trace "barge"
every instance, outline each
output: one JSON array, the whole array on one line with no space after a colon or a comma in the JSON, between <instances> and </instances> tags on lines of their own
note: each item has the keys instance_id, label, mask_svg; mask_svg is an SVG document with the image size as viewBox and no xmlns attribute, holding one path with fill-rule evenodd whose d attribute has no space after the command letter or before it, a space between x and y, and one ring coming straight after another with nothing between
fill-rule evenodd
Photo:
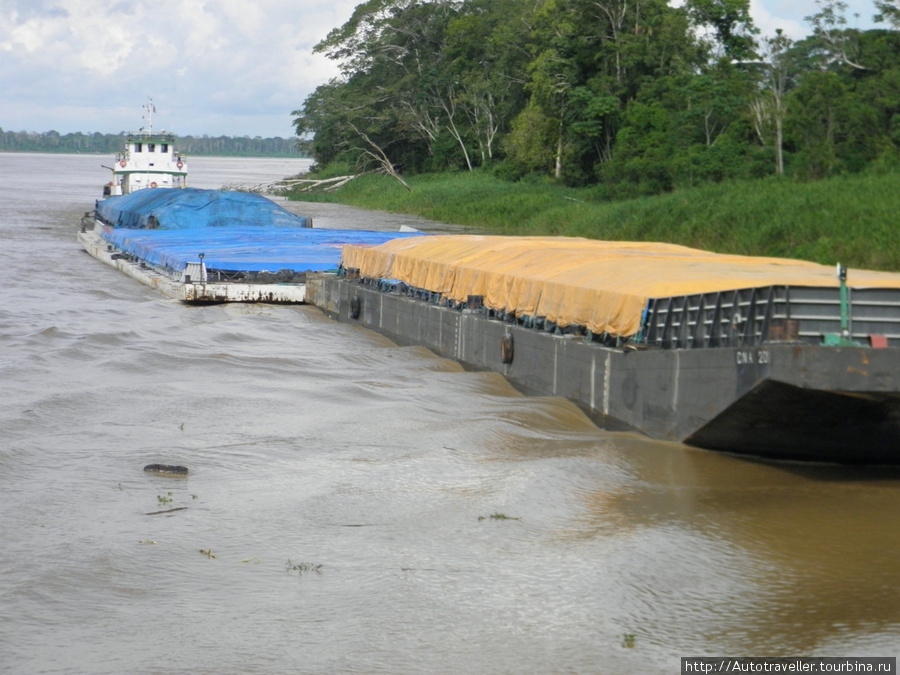
<instances>
[{"instance_id":1,"label":"barge","mask_svg":"<svg viewBox=\"0 0 900 675\"><path fill-rule=\"evenodd\" d=\"M802 261L722 255L666 244L611 242L564 238L454 236L406 238L370 248L346 246L339 275L317 275L308 279L307 300L338 320L362 324L402 344L422 345L473 368L498 371L526 393L563 396L580 405L602 428L636 431L655 439L764 458L856 464L900 464L900 274L836 269Z\"/></svg>"},{"instance_id":2,"label":"barge","mask_svg":"<svg viewBox=\"0 0 900 675\"><path fill-rule=\"evenodd\" d=\"M188 303L256 302L277 303L304 303L307 273L338 270L343 245L348 244L370 246L411 234L354 230L313 229L309 219L293 214L260 194L185 188L175 190L143 189L97 202L95 210L84 215L76 239L91 256L171 298Z\"/></svg>"}]
</instances>

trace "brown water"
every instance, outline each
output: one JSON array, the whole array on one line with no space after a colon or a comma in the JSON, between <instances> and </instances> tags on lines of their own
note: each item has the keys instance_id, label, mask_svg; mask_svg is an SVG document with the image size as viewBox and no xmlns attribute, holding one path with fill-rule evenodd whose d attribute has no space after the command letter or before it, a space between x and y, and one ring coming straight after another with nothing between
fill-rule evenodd
<instances>
[{"instance_id":1,"label":"brown water","mask_svg":"<svg viewBox=\"0 0 900 675\"><path fill-rule=\"evenodd\" d=\"M686 655L896 656L900 650L900 472L766 464L599 430L574 406L558 398L524 398L496 374L467 372L421 348L400 348L365 329L329 322L314 307L182 306L96 262L81 251L73 239L79 215L90 208L106 176L99 156L0 155L0 249L3 263L0 336L0 673L62 673L677 673ZM193 186L209 187L297 173L296 162L197 158L191 164ZM392 216L316 205L314 218L350 226L393 227ZM141 467L152 462L183 464L191 469L186 480L144 474Z\"/></svg>"}]
</instances>

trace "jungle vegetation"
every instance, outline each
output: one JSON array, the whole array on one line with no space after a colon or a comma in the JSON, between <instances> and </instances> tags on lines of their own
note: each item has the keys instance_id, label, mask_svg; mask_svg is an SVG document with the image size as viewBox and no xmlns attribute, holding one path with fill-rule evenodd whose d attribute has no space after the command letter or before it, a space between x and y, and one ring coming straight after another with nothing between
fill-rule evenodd
<instances>
[{"instance_id":1,"label":"jungle vegetation","mask_svg":"<svg viewBox=\"0 0 900 675\"><path fill-rule=\"evenodd\" d=\"M318 87L293 114L297 135L306 140L316 164L324 173L361 172L373 166L386 167L405 177L436 172L488 172L503 182L544 180L557 186L590 188L593 199L600 201L655 195L725 181L755 181L778 175L801 182L896 168L900 163L900 0L877 0L866 10L880 28L858 30L843 0L817 0L818 11L806 18L810 33L795 41L781 31L762 36L749 15L749 0L687 0L676 8L666 0L365 0L345 24L332 30L315 48L340 65L342 75Z\"/></svg>"}]
</instances>

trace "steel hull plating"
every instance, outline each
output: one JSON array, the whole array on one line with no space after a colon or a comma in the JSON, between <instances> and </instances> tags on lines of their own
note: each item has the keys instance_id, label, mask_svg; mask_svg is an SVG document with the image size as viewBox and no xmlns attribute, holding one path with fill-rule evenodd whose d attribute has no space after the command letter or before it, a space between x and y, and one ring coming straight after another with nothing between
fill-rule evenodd
<instances>
[{"instance_id":1,"label":"steel hull plating","mask_svg":"<svg viewBox=\"0 0 900 675\"><path fill-rule=\"evenodd\" d=\"M338 320L355 322L375 330L402 344L422 345L473 368L498 371L527 393L564 396L582 406L603 428L635 430L657 439L682 442L700 447L773 458L863 464L900 463L900 398L897 394L900 371L900 350L822 346L794 343L769 343L750 348L663 349L617 349L486 318L483 314L467 310L462 312L336 277L322 276L308 279L307 300Z\"/></svg>"}]
</instances>

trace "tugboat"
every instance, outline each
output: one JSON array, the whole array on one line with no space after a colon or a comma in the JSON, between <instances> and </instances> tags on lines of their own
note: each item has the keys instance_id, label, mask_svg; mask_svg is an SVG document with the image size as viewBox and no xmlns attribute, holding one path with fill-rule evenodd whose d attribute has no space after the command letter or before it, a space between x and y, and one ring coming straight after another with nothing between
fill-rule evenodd
<instances>
[{"instance_id":1,"label":"tugboat","mask_svg":"<svg viewBox=\"0 0 900 675\"><path fill-rule=\"evenodd\" d=\"M185 157L175 150L175 134L164 131L153 132L152 115L156 110L151 98L144 107L146 113L143 118L144 124L138 132L127 134L124 150L115 156L115 164L111 167L103 167L111 170L112 178L103 188L103 197L126 195L142 189L153 188L187 188L187 163Z\"/></svg>"}]
</instances>

